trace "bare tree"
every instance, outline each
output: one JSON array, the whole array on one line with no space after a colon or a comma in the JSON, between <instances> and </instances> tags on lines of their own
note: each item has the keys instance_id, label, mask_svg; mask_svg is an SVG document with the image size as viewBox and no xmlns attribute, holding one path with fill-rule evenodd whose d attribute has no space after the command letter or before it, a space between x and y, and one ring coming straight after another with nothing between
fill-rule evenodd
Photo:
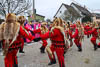
<instances>
[{"instance_id":1,"label":"bare tree","mask_svg":"<svg viewBox=\"0 0 100 67\"><path fill-rule=\"evenodd\" d=\"M72 21L76 20L82 16L78 15L80 14L78 13L71 7L69 8L67 9L69 10L65 10L63 14L62 15L62 16L65 21L69 21L74 22Z\"/></svg>"},{"instance_id":2,"label":"bare tree","mask_svg":"<svg viewBox=\"0 0 100 67\"><path fill-rule=\"evenodd\" d=\"M60 17L64 20L66 21L70 21L70 14L68 10L65 10L64 13L62 13Z\"/></svg>"},{"instance_id":3,"label":"bare tree","mask_svg":"<svg viewBox=\"0 0 100 67\"><path fill-rule=\"evenodd\" d=\"M26 11L31 7L31 2L30 1L32 0L0 0L0 14L6 16L7 13L15 13L17 15Z\"/></svg>"},{"instance_id":4,"label":"bare tree","mask_svg":"<svg viewBox=\"0 0 100 67\"><path fill-rule=\"evenodd\" d=\"M77 11L73 9L75 8L71 7L68 9L68 10L70 14L70 18L71 22L72 22L80 17L81 17Z\"/></svg>"}]
</instances>

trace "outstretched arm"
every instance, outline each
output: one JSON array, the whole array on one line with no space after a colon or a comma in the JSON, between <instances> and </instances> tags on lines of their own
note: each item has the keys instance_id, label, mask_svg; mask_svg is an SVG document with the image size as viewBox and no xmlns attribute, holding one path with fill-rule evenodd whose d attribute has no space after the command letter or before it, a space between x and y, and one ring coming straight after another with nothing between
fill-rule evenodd
<instances>
[{"instance_id":1,"label":"outstretched arm","mask_svg":"<svg viewBox=\"0 0 100 67\"><path fill-rule=\"evenodd\" d=\"M90 34L91 34L97 30L95 27L93 30L87 32Z\"/></svg>"},{"instance_id":2,"label":"outstretched arm","mask_svg":"<svg viewBox=\"0 0 100 67\"><path fill-rule=\"evenodd\" d=\"M58 36L59 30L58 29L54 29L53 32L48 31L48 32L42 35L41 36L42 39L46 39Z\"/></svg>"},{"instance_id":3,"label":"outstretched arm","mask_svg":"<svg viewBox=\"0 0 100 67\"><path fill-rule=\"evenodd\" d=\"M31 35L26 33L22 28L21 26L20 28L20 32L19 30L20 35L31 40L31 42L34 38L35 40L35 37Z\"/></svg>"}]
</instances>

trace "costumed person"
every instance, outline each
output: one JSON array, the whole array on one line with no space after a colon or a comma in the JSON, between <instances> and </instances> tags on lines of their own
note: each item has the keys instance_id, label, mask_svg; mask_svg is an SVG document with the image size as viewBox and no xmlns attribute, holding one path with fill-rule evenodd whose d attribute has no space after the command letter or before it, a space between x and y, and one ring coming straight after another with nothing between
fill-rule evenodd
<instances>
[{"instance_id":1,"label":"costumed person","mask_svg":"<svg viewBox=\"0 0 100 67\"><path fill-rule=\"evenodd\" d=\"M23 27L24 30L27 31L31 31L31 33L35 35L36 34L41 35L46 33L47 31L48 33L48 30L46 26L47 23L45 22L44 21L41 25L41 27L37 29L33 30L32 30L27 27ZM40 51L41 53L45 53L45 49L47 45L47 41L44 39L42 39L42 43L43 41L41 48L40 46ZM38 37L34 37L37 39L38 39ZM40 36L39 35L39 37L40 37Z\"/></svg>"},{"instance_id":2,"label":"costumed person","mask_svg":"<svg viewBox=\"0 0 100 67\"><path fill-rule=\"evenodd\" d=\"M96 24L98 23L94 22L92 26L92 30L87 32L90 34L92 34L92 36L91 41L94 47L94 50L97 50L98 47L97 46L96 40L98 36L97 28Z\"/></svg>"},{"instance_id":3,"label":"costumed person","mask_svg":"<svg viewBox=\"0 0 100 67\"><path fill-rule=\"evenodd\" d=\"M76 23L76 27L75 32L72 36L74 38L74 42L78 48L78 51L81 52L82 50L82 43L81 42L83 38L84 34L84 30L79 21Z\"/></svg>"},{"instance_id":4,"label":"costumed person","mask_svg":"<svg viewBox=\"0 0 100 67\"><path fill-rule=\"evenodd\" d=\"M32 35L30 30L32 30L32 28L30 24L28 22L25 27L24 25L24 27L28 32L28 33ZM26 42L28 43L32 42L30 40L26 38Z\"/></svg>"},{"instance_id":5,"label":"costumed person","mask_svg":"<svg viewBox=\"0 0 100 67\"><path fill-rule=\"evenodd\" d=\"M67 21L66 30L65 31L67 39L71 42L70 43L69 47L72 47L73 46L72 37L72 32L73 32L70 27L70 23L68 22Z\"/></svg>"},{"instance_id":6,"label":"costumed person","mask_svg":"<svg viewBox=\"0 0 100 67\"><path fill-rule=\"evenodd\" d=\"M98 33L98 37L97 37L99 41L98 45L97 43L99 49L100 47L100 22L98 22L98 27L97 25L98 29L97 31Z\"/></svg>"},{"instance_id":7,"label":"costumed person","mask_svg":"<svg viewBox=\"0 0 100 67\"><path fill-rule=\"evenodd\" d=\"M66 39L64 38L66 38L64 30L64 25L62 19L58 18L55 18L53 22L53 23L52 27L50 31L42 35L41 36L42 39L45 39L50 38L51 42L51 45L46 48L47 52L49 56L50 62L48 65L56 64L56 60L55 57L54 52L56 52L59 63L59 67L65 67L64 58L64 51L65 47L67 48L68 46L66 44ZM66 46L65 46L65 45L66 45Z\"/></svg>"},{"instance_id":8,"label":"costumed person","mask_svg":"<svg viewBox=\"0 0 100 67\"><path fill-rule=\"evenodd\" d=\"M38 34L38 35L42 35L49 31L48 29L46 26L48 24L46 22L41 23L41 27L39 29L36 29L31 31L32 34ZM40 51L41 53L45 53L45 49L47 45L47 42L46 39L42 39L42 41L43 43L42 43L42 46L40 47ZM38 37L35 37L35 38L38 38ZM40 37L40 36L39 36Z\"/></svg>"},{"instance_id":9,"label":"costumed person","mask_svg":"<svg viewBox=\"0 0 100 67\"><path fill-rule=\"evenodd\" d=\"M25 27L28 23L27 19L24 24ZM26 43L26 38L24 38L24 43Z\"/></svg>"},{"instance_id":10,"label":"costumed person","mask_svg":"<svg viewBox=\"0 0 100 67\"><path fill-rule=\"evenodd\" d=\"M70 23L70 29L71 31L75 31L76 25L77 24L73 24L71 21Z\"/></svg>"},{"instance_id":11,"label":"costumed person","mask_svg":"<svg viewBox=\"0 0 100 67\"><path fill-rule=\"evenodd\" d=\"M89 31L93 28L89 26L91 25L88 23L86 23L84 27L84 29L87 33L87 38L91 37L89 36L91 35L87 32Z\"/></svg>"},{"instance_id":12,"label":"costumed person","mask_svg":"<svg viewBox=\"0 0 100 67\"><path fill-rule=\"evenodd\" d=\"M25 25L24 27L25 20L26 20L24 16L19 16L17 20L19 24L20 24L24 31L26 31L29 35L28 31L30 31L30 29L28 29ZM26 53L23 51L24 45L24 38L21 37L20 39L21 43L21 46L19 50L20 53ZM30 35L31 35L31 34L30 33Z\"/></svg>"},{"instance_id":13,"label":"costumed person","mask_svg":"<svg viewBox=\"0 0 100 67\"><path fill-rule=\"evenodd\" d=\"M42 22L41 25L41 30L40 35L45 34L47 31L48 33L48 28L46 27L47 23L48 22ZM45 49L47 45L47 41L44 39L42 39L42 43L43 42L41 47L40 50L41 53L45 53Z\"/></svg>"},{"instance_id":14,"label":"costumed person","mask_svg":"<svg viewBox=\"0 0 100 67\"><path fill-rule=\"evenodd\" d=\"M42 25L38 22L34 22L34 30L39 29L41 26ZM35 38L37 38L41 36L39 35L41 34L37 33L35 34Z\"/></svg>"},{"instance_id":15,"label":"costumed person","mask_svg":"<svg viewBox=\"0 0 100 67\"><path fill-rule=\"evenodd\" d=\"M98 37L99 43L98 44L98 48L100 48L100 29L98 29Z\"/></svg>"},{"instance_id":16,"label":"costumed person","mask_svg":"<svg viewBox=\"0 0 100 67\"><path fill-rule=\"evenodd\" d=\"M35 39L36 38L32 36L27 34L20 25L17 21L16 19L16 15L11 13L9 13L6 17L6 18L5 22L0 25L0 41L2 41L3 45L3 55L5 56L4 59L5 67L18 67L17 55L16 57L19 48L20 46L21 40L20 42L20 37L30 38L28 39L33 40L34 39L34 41L37 41L37 39Z\"/></svg>"}]
</instances>

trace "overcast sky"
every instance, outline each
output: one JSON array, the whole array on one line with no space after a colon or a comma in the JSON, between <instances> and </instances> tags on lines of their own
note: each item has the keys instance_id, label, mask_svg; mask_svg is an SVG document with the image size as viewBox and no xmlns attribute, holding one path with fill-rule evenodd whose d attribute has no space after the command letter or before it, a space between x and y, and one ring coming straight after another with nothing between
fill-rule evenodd
<instances>
[{"instance_id":1,"label":"overcast sky","mask_svg":"<svg viewBox=\"0 0 100 67\"><path fill-rule=\"evenodd\" d=\"M37 11L38 14L46 16L46 18L48 18L52 19L55 14L63 2L64 3L69 5L73 0L35 0L35 7ZM84 6L84 5L90 9L100 9L100 0L74 0L77 2L83 6ZM99 12L100 14L100 11Z\"/></svg>"}]
</instances>

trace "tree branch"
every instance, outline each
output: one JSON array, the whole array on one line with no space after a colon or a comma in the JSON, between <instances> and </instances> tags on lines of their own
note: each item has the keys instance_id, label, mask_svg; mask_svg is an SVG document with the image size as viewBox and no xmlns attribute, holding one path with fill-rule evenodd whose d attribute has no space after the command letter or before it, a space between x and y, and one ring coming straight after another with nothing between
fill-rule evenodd
<instances>
[{"instance_id":1,"label":"tree branch","mask_svg":"<svg viewBox=\"0 0 100 67\"><path fill-rule=\"evenodd\" d=\"M22 2L19 0L0 0L0 12L4 14L5 16L7 12L8 13L16 13L16 15L17 15L23 12L28 10L31 6L31 4L32 3L28 2L32 0L26 0L23 2Z\"/></svg>"},{"instance_id":2,"label":"tree branch","mask_svg":"<svg viewBox=\"0 0 100 67\"><path fill-rule=\"evenodd\" d=\"M16 10L20 2L20 0L18 0L18 2L14 9L13 8L12 13Z\"/></svg>"}]
</instances>

